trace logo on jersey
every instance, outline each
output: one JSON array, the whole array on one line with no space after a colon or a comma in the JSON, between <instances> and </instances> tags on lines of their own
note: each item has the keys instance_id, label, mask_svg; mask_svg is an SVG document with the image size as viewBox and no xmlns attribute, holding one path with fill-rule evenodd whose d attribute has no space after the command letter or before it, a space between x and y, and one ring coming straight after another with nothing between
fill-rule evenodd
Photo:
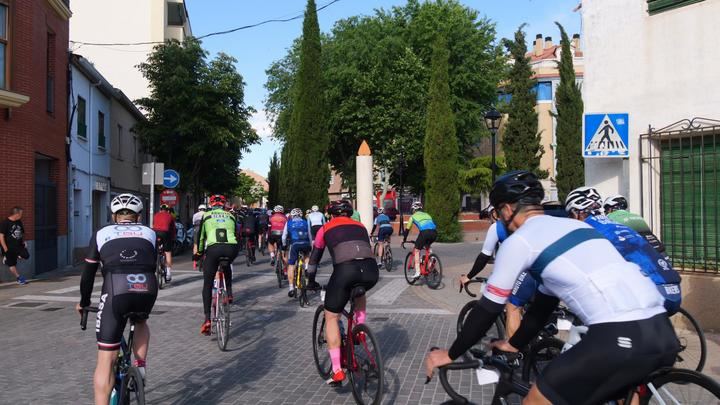
<instances>
[{"instance_id":1,"label":"logo on jersey","mask_svg":"<svg viewBox=\"0 0 720 405\"><path fill-rule=\"evenodd\" d=\"M96 317L96 333L100 333L100 328L103 310L104 308L106 299L108 295L107 293L101 295L100 300L98 307L98 311Z\"/></svg>"},{"instance_id":2,"label":"logo on jersey","mask_svg":"<svg viewBox=\"0 0 720 405\"><path fill-rule=\"evenodd\" d=\"M122 260L125 261L130 261L134 259L138 256L138 251L136 250L122 250L119 255Z\"/></svg>"},{"instance_id":3,"label":"logo on jersey","mask_svg":"<svg viewBox=\"0 0 720 405\"><path fill-rule=\"evenodd\" d=\"M627 337L618 337L617 340L618 346L622 348L631 349L632 347L632 339Z\"/></svg>"},{"instance_id":4,"label":"logo on jersey","mask_svg":"<svg viewBox=\"0 0 720 405\"><path fill-rule=\"evenodd\" d=\"M147 276L144 274L129 274L125 277L128 283L128 292L145 292L149 291L147 280Z\"/></svg>"}]
</instances>

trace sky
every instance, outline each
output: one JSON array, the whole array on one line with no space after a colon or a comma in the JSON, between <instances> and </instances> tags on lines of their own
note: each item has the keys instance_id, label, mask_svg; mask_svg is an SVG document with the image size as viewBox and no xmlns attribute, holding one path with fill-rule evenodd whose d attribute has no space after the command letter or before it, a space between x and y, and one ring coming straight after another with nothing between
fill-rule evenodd
<instances>
[{"instance_id":1,"label":"sky","mask_svg":"<svg viewBox=\"0 0 720 405\"><path fill-rule=\"evenodd\" d=\"M252 147L250 153L245 153L240 163L240 168L253 170L263 176L267 175L270 159L274 151L279 151L281 145L270 138L271 129L263 110L266 93L264 86L266 79L265 71L273 61L283 58L293 40L302 34L302 18L288 22L268 24L230 34L210 37L203 40L203 46L213 55L219 52L224 52L238 59L236 66L246 82L245 102L257 110L250 121L263 141ZM556 44L559 40L559 32L554 22L559 21L569 34L581 33L581 14L572 11L581 0L459 0L463 5L478 10L481 16L485 16L496 23L498 39L512 36L514 32L521 24L526 23L526 36L530 42L539 34L552 37ZM302 14L307 0L186 0L193 36L200 36L213 32L222 31L271 19L284 19ZM329 32L336 21L355 15L373 15L375 9L387 9L405 4L406 0L341 0L318 12L321 32ZM328 4L333 0L316 0L318 8Z\"/></svg>"}]
</instances>

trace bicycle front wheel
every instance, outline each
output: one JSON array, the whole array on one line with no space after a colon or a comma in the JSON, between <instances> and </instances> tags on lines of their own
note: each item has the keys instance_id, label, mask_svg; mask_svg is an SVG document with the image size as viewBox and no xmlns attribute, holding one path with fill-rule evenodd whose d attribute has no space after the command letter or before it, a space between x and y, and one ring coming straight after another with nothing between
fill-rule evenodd
<instances>
[{"instance_id":1,"label":"bicycle front wheel","mask_svg":"<svg viewBox=\"0 0 720 405\"><path fill-rule=\"evenodd\" d=\"M159 255L157 260L156 267L156 275L158 286L159 289L163 289L165 284L164 258L162 258Z\"/></svg>"},{"instance_id":2,"label":"bicycle front wheel","mask_svg":"<svg viewBox=\"0 0 720 405\"><path fill-rule=\"evenodd\" d=\"M641 403L645 405L678 404L716 404L720 403L720 385L710 378L696 371L673 368L653 379L646 387L649 389L648 396L641 399Z\"/></svg>"},{"instance_id":3,"label":"bicycle front wheel","mask_svg":"<svg viewBox=\"0 0 720 405\"><path fill-rule=\"evenodd\" d=\"M384 388L384 375L383 362L378 343L371 331L366 325L361 324L354 327L352 332L353 336L354 346L348 345L348 354L347 358L350 359L348 364L349 378L354 398L358 404L380 404L382 400Z\"/></svg>"},{"instance_id":4,"label":"bicycle front wheel","mask_svg":"<svg viewBox=\"0 0 720 405\"><path fill-rule=\"evenodd\" d=\"M438 256L434 254L430 254L427 266L428 275L427 276L427 282L428 286L432 289L437 289L441 285L442 279L442 265Z\"/></svg>"},{"instance_id":5,"label":"bicycle front wheel","mask_svg":"<svg viewBox=\"0 0 720 405\"><path fill-rule=\"evenodd\" d=\"M679 341L680 347L680 351L677 356L675 367L692 370L702 371L706 360L707 353L706 342L703 331L697 321L684 309L680 307L679 311L670 318Z\"/></svg>"},{"instance_id":6,"label":"bicycle front wheel","mask_svg":"<svg viewBox=\"0 0 720 405\"><path fill-rule=\"evenodd\" d=\"M505 315L501 313L482 339L474 347L484 351L489 348L490 342L495 339L505 339L505 329L501 317ZM459 335L470 313L478 303L478 301L470 301L462 308L458 316L456 326L458 336Z\"/></svg>"},{"instance_id":7,"label":"bicycle front wheel","mask_svg":"<svg viewBox=\"0 0 720 405\"><path fill-rule=\"evenodd\" d=\"M215 323L218 346L221 351L226 351L230 330L230 314L227 294L225 290L218 291L217 306L216 310L217 312Z\"/></svg>"},{"instance_id":8,"label":"bicycle front wheel","mask_svg":"<svg viewBox=\"0 0 720 405\"><path fill-rule=\"evenodd\" d=\"M141 373L137 367L130 367L126 376L123 378L121 386L121 396L119 399L119 404L123 405L127 405L131 404L135 405L144 405L145 403L144 382Z\"/></svg>"},{"instance_id":9,"label":"bicycle front wheel","mask_svg":"<svg viewBox=\"0 0 720 405\"><path fill-rule=\"evenodd\" d=\"M322 379L327 380L330 376L332 372L332 365L328 350L327 342L325 334L325 324L324 307L323 305L319 305L315 312L313 323L312 341L313 355L316 367Z\"/></svg>"},{"instance_id":10,"label":"bicycle front wheel","mask_svg":"<svg viewBox=\"0 0 720 405\"><path fill-rule=\"evenodd\" d=\"M275 262L275 271L277 278L278 284L278 288L282 288L283 275L282 268L282 259L276 253Z\"/></svg>"},{"instance_id":11,"label":"bicycle front wheel","mask_svg":"<svg viewBox=\"0 0 720 405\"><path fill-rule=\"evenodd\" d=\"M404 272L405 278L409 285L414 285L417 281L419 279L414 277L415 272L414 263L414 256L412 251L407 254L405 259Z\"/></svg>"}]
</instances>

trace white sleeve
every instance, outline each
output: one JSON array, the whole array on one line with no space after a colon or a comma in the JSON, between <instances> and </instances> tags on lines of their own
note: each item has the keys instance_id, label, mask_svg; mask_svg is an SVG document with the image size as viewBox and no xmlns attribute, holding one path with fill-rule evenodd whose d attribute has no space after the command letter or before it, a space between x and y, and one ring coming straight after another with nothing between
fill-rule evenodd
<instances>
[{"instance_id":1,"label":"white sleeve","mask_svg":"<svg viewBox=\"0 0 720 405\"><path fill-rule=\"evenodd\" d=\"M487 232L485 240L483 244L482 253L488 256L492 256L499 241L497 233L497 223L493 223L489 228Z\"/></svg>"},{"instance_id":2,"label":"white sleeve","mask_svg":"<svg viewBox=\"0 0 720 405\"><path fill-rule=\"evenodd\" d=\"M287 221L284 227L282 237L282 242L284 246L286 243L288 232L288 224Z\"/></svg>"},{"instance_id":3,"label":"white sleeve","mask_svg":"<svg viewBox=\"0 0 720 405\"><path fill-rule=\"evenodd\" d=\"M506 240L501 246L497 253L494 266L493 271L488 280L487 285L483 296L496 303L501 304L505 304L512 291L515 281L521 272L528 269L531 264L531 258L532 252L529 244L519 235L513 235Z\"/></svg>"}]
</instances>

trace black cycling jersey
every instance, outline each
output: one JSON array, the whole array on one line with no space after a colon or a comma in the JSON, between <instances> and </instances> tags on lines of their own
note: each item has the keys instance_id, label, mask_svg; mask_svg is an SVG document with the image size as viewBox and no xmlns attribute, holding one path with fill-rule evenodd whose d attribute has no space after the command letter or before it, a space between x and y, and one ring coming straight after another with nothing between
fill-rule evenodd
<instances>
[{"instance_id":1,"label":"black cycling jersey","mask_svg":"<svg viewBox=\"0 0 720 405\"><path fill-rule=\"evenodd\" d=\"M243 218L242 223L242 229L244 233L252 234L257 233L258 226L258 222L257 217L251 213Z\"/></svg>"}]
</instances>

